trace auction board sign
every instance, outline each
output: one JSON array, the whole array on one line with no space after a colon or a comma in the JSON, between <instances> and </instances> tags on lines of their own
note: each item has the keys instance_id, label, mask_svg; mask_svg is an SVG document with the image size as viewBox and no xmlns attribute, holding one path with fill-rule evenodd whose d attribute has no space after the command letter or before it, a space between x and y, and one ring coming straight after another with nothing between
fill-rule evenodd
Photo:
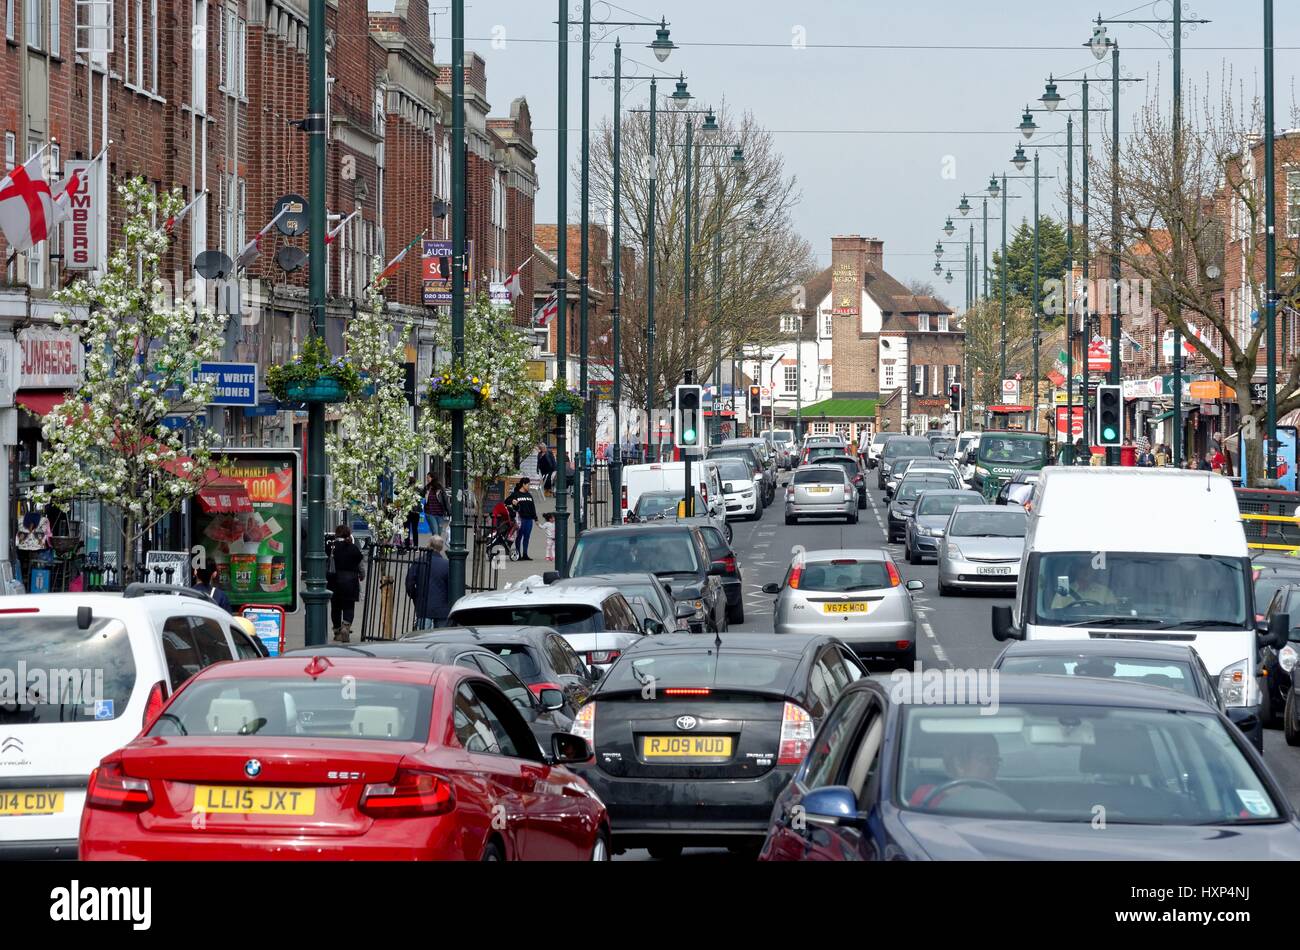
<instances>
[{"instance_id":1,"label":"auction board sign","mask_svg":"<svg viewBox=\"0 0 1300 950\"><path fill-rule=\"evenodd\" d=\"M283 606L288 613L298 608L300 463L298 451L249 449L232 451L212 458L212 465L221 475L243 483L252 502L252 513L206 512L197 501L192 506L192 535L196 559L215 568L214 583L225 591L236 611L247 604Z\"/></svg>"}]
</instances>

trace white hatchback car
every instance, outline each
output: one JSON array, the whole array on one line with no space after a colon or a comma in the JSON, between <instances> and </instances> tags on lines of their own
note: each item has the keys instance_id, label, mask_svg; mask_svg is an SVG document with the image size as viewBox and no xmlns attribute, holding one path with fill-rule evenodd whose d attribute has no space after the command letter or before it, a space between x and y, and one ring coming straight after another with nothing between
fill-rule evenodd
<instances>
[{"instance_id":1,"label":"white hatchback car","mask_svg":"<svg viewBox=\"0 0 1300 950\"><path fill-rule=\"evenodd\" d=\"M200 594L173 587L167 594L44 594L9 597L0 602L0 858L76 858L80 820L89 776L104 756L133 740L173 693L194 674L218 661L259 657L265 655L231 615Z\"/></svg>"}]
</instances>

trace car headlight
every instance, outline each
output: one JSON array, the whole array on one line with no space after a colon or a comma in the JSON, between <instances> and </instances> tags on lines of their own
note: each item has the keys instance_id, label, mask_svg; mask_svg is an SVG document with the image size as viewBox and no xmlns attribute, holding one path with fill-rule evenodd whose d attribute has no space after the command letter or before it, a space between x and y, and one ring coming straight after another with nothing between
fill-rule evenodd
<instances>
[{"instance_id":1,"label":"car headlight","mask_svg":"<svg viewBox=\"0 0 1300 950\"><path fill-rule=\"evenodd\" d=\"M1259 701L1257 685L1250 675L1250 665L1248 660L1244 659L1224 668L1219 675L1219 691L1226 707L1240 707L1257 705Z\"/></svg>"},{"instance_id":2,"label":"car headlight","mask_svg":"<svg viewBox=\"0 0 1300 950\"><path fill-rule=\"evenodd\" d=\"M944 531L942 528L935 528L923 526L918 526L918 533L923 536L930 537L943 537Z\"/></svg>"},{"instance_id":3,"label":"car headlight","mask_svg":"<svg viewBox=\"0 0 1300 950\"><path fill-rule=\"evenodd\" d=\"M947 556L951 559L962 559L963 557L961 550L955 543L949 542L947 545L946 550Z\"/></svg>"},{"instance_id":4,"label":"car headlight","mask_svg":"<svg viewBox=\"0 0 1300 950\"><path fill-rule=\"evenodd\" d=\"M748 489L741 492L741 497L746 499L754 497L755 493L754 489Z\"/></svg>"},{"instance_id":5,"label":"car headlight","mask_svg":"<svg viewBox=\"0 0 1300 950\"><path fill-rule=\"evenodd\" d=\"M1297 662L1300 657L1294 647L1289 644L1281 649L1279 653L1279 664L1286 672L1291 673Z\"/></svg>"},{"instance_id":6,"label":"car headlight","mask_svg":"<svg viewBox=\"0 0 1300 950\"><path fill-rule=\"evenodd\" d=\"M975 468L975 474L981 477L987 477L989 474L988 470L982 467L977 465Z\"/></svg>"}]
</instances>

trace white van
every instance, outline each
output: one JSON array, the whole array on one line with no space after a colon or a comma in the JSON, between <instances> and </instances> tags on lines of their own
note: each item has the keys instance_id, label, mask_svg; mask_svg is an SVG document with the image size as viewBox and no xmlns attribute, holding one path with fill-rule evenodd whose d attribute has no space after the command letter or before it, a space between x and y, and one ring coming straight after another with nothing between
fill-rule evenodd
<instances>
[{"instance_id":1,"label":"white van","mask_svg":"<svg viewBox=\"0 0 1300 950\"><path fill-rule=\"evenodd\" d=\"M191 676L216 662L263 655L231 615L197 592L129 596L109 594L46 594L6 597L0 604L0 858L76 858L80 819L90 773L105 756L132 741L173 692Z\"/></svg>"},{"instance_id":2,"label":"white van","mask_svg":"<svg viewBox=\"0 0 1300 950\"><path fill-rule=\"evenodd\" d=\"M1259 748L1262 744L1261 696L1257 658L1261 643L1285 644L1290 619L1274 618L1274 632L1256 629L1252 568L1232 482L1217 474L1169 469L1047 467L1035 489L1014 607L993 607L993 632L996 639L1136 639L1191 644L1215 680L1229 715Z\"/></svg>"},{"instance_id":3,"label":"white van","mask_svg":"<svg viewBox=\"0 0 1300 950\"><path fill-rule=\"evenodd\" d=\"M684 495L684 461L626 465L622 471L622 480L619 521L626 524L630 512L634 511L641 495L646 492L676 492L679 499ZM692 474L695 485L697 512L703 514L705 509L721 523L726 521L726 502L716 462L706 459L694 458L692 462Z\"/></svg>"}]
</instances>

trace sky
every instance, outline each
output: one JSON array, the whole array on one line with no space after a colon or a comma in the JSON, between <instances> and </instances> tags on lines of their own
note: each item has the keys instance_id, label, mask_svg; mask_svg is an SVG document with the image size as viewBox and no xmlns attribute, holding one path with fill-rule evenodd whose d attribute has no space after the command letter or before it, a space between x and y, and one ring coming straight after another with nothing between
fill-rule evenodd
<instances>
[{"instance_id":1,"label":"sky","mask_svg":"<svg viewBox=\"0 0 1300 950\"><path fill-rule=\"evenodd\" d=\"M685 73L698 108L725 102L771 131L803 195L793 219L824 265L829 264L831 235L860 234L884 240L886 270L901 280L935 281L933 247L949 214L959 228L944 257L954 263L954 284L940 289L951 303L963 304L964 229L956 207L963 192L983 194L991 173L1019 175L1009 159L1022 138L1016 128L1027 104L1037 108L1048 74L1106 80L1093 85L1092 106L1108 104L1110 69L1082 45L1091 37L1095 18L1168 20L1172 0L1140 3L1112 0L1110 7L1059 0L907 0L655 0L626 0L626 4L592 2L593 21L667 19L676 49L662 67L646 47L655 37L651 26L619 30L594 46L591 74L612 73L613 36L623 40L625 74L634 59L654 69ZM557 195L558 0L470 0L466 6L466 48L484 56L493 115L506 115L512 99L524 94L532 112L540 182L535 220L554 221ZM1183 0L1185 19L1211 19L1210 24L1184 27L1183 83L1220 90L1225 74L1251 98L1263 90L1263 4L1238 0ZM1120 111L1122 134L1149 91L1170 100L1171 54L1168 43L1148 26L1113 24L1107 30L1120 43L1122 74L1144 80L1125 84ZM1276 93L1279 130L1289 124L1300 57L1300 3L1276 2ZM1040 173L1062 179L1040 183L1040 208L1064 219L1065 149L1043 147ZM581 32L575 28L569 50L569 166L577 160L581 93ZM450 6L447 0L431 0L438 62L450 60ZM1007 215L1009 231L1032 214L1032 182L1013 187ZM591 91L592 128L597 128L612 112L612 85L593 80ZM1034 114L1042 133L1033 141L1064 146L1066 115ZM624 84L624 109L647 105L648 84ZM577 174L569 175L569 220L577 220ZM1067 106L1079 107L1077 83L1060 83L1060 95L1076 97ZM991 249L1001 243L1000 221L989 225ZM392 0L370 0L371 10L392 9ZM569 0L570 18L580 17L582 0ZM975 201L975 232L980 241L979 204ZM1095 133L1109 116L1093 115Z\"/></svg>"}]
</instances>

